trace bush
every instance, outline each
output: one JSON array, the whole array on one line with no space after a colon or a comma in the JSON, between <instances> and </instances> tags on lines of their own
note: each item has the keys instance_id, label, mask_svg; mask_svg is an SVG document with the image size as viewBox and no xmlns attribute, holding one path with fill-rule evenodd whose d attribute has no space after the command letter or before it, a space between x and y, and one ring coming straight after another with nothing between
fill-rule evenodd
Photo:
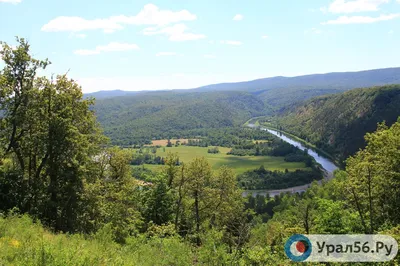
<instances>
[{"instance_id":1,"label":"bush","mask_svg":"<svg viewBox=\"0 0 400 266\"><path fill-rule=\"evenodd\" d=\"M208 153L215 154L219 153L220 152L218 148L219 147L215 147L208 149Z\"/></svg>"}]
</instances>

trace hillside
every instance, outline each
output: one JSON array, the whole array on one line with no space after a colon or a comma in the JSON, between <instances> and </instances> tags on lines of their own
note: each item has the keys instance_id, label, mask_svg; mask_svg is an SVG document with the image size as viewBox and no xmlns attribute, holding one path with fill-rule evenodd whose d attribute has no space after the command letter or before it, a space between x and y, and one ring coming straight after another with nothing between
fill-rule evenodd
<instances>
[{"instance_id":1,"label":"hillside","mask_svg":"<svg viewBox=\"0 0 400 266\"><path fill-rule=\"evenodd\" d=\"M259 79L251 81L232 83L226 83L210 85L195 89L195 91L217 91L232 90L247 91L255 95L260 99L274 107L278 110L287 105L305 100L317 96L337 93L356 88L368 87L392 84L400 84L400 68L387 68L385 69L379 69L354 72L343 72L320 74L316 74L293 77L278 77Z\"/></svg>"},{"instance_id":2,"label":"hillside","mask_svg":"<svg viewBox=\"0 0 400 266\"><path fill-rule=\"evenodd\" d=\"M353 90L340 94L317 97L310 100L302 104L289 108L284 115L278 118L279 124L286 131L314 143L319 147L338 157L339 159L343 159L354 153L365 146L364 135L368 132L372 132L376 130L378 122L386 121L387 126L393 124L400 115L400 85L392 85L390 86L385 86Z\"/></svg>"},{"instance_id":3,"label":"hillside","mask_svg":"<svg viewBox=\"0 0 400 266\"><path fill-rule=\"evenodd\" d=\"M235 126L239 125L254 116L278 114L310 98L330 94L336 94L353 88L395 83L400 83L400 67L356 72L351 72L320 74L295 77L277 77L244 82L219 84L207 86L191 90L182 90L147 92L103 91L85 95L97 98L95 109L98 120L114 144L125 145L148 141L153 138L181 137L196 134L196 129L204 129ZM325 141L313 133L312 140L335 154L345 147L331 147L325 147ZM327 99L337 99L329 95L307 103L315 106L312 111L319 114L316 110ZM368 125L367 129L362 129L361 134L373 130L379 120L375 119L372 126ZM346 154L351 154L360 147L360 141L356 141L353 148ZM290 116L285 122L289 130L296 127L290 123ZM295 132L304 135L308 129L302 129ZM313 130L318 128L319 123L314 123ZM338 140L341 144L339 132Z\"/></svg>"},{"instance_id":4,"label":"hillside","mask_svg":"<svg viewBox=\"0 0 400 266\"><path fill-rule=\"evenodd\" d=\"M338 93L352 89L357 88L377 86L392 84L400 84L400 68L388 68L384 69L379 69L354 72L344 72L308 75L293 77L278 77L266 78L242 82L214 84L185 91L188 92L214 92L239 91L248 92L272 107L272 110L279 111L286 106L318 96L322 95ZM112 97L123 96L129 97L135 95L148 94L152 95L152 93L143 91L139 92L115 90L111 91L103 91L87 94L85 96L91 96L97 99L112 98ZM178 94L182 93L182 90L174 90L170 92L164 91L165 93Z\"/></svg>"},{"instance_id":5,"label":"hillside","mask_svg":"<svg viewBox=\"0 0 400 266\"><path fill-rule=\"evenodd\" d=\"M95 107L95 111L98 119L105 131L105 134L110 137L115 144L127 145L139 142L147 141L153 138L160 138L179 137L187 135L191 130L213 128L236 126L240 125L250 118L268 113L269 107L250 93L240 92L183 92L158 92L139 94L132 96L117 97L97 100Z\"/></svg>"}]
</instances>

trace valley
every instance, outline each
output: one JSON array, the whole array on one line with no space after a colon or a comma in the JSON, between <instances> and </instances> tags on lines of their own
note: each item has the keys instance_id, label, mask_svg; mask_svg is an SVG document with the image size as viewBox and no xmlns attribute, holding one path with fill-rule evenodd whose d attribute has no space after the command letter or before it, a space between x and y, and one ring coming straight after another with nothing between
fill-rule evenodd
<instances>
[{"instance_id":1,"label":"valley","mask_svg":"<svg viewBox=\"0 0 400 266\"><path fill-rule=\"evenodd\" d=\"M400 68L393 68L287 77L275 77L250 81L209 85L194 89L127 92L120 90L84 94L79 80L69 78L68 73L54 77L39 76L51 62L37 59L24 38L16 38L17 46L0 42L0 54L4 67L0 72L0 200L0 265L284 265L292 264L287 246L293 235L388 235L400 242L400 78ZM74 54L96 56L100 53L139 47L114 43L110 49L100 45L94 50L80 50ZM400 256L395 254L389 265L400 264ZM158 12L158 8L149 5L146 12Z\"/></svg>"}]
</instances>

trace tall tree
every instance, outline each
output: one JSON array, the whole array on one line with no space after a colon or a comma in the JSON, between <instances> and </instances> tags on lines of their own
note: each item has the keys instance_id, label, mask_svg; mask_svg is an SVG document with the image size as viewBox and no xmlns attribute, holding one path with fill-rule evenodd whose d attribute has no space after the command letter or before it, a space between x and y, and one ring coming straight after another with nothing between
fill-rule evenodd
<instances>
[{"instance_id":1,"label":"tall tree","mask_svg":"<svg viewBox=\"0 0 400 266\"><path fill-rule=\"evenodd\" d=\"M23 39L17 39L19 46L14 49L4 43L1 53L5 66L0 75L0 109L4 112L1 118L0 143L3 151L2 157L10 159L14 162L14 170L18 175L18 182L23 186L19 190L21 211L29 213L40 218L47 224L56 230L73 231L78 220L80 209L80 197L83 187L82 182L87 173L87 167L98 152L103 139L94 115L89 107L93 104L93 100L84 100L81 89L77 83L65 76L58 76L55 81L36 77L36 71L47 66L49 62L36 60L29 55L29 44Z\"/></svg>"},{"instance_id":2,"label":"tall tree","mask_svg":"<svg viewBox=\"0 0 400 266\"><path fill-rule=\"evenodd\" d=\"M208 195L210 186L210 180L212 176L211 167L205 158L196 158L188 165L188 181L187 181L189 193L193 200L192 208L193 212L193 219L195 223L196 241L199 246L201 243L200 235L201 233L201 225L206 217L205 212L207 209L208 204L210 204Z\"/></svg>"}]
</instances>

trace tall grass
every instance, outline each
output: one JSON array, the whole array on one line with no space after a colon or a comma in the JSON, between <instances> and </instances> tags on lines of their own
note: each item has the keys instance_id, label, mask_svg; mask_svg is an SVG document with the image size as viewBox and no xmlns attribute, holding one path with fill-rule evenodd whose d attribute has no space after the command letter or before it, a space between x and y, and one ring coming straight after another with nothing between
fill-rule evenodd
<instances>
[{"instance_id":1,"label":"tall grass","mask_svg":"<svg viewBox=\"0 0 400 266\"><path fill-rule=\"evenodd\" d=\"M78 234L54 234L47 230L39 223L34 223L30 217L26 215L20 216L13 215L6 218L0 216L0 265L75 265L189 265L193 264L193 260L194 256L192 247L177 237L159 238L148 238L144 235L134 238L129 238L126 245L120 245L112 241L111 232L110 228L106 227L94 235L90 236L85 236Z\"/></svg>"}]
</instances>

